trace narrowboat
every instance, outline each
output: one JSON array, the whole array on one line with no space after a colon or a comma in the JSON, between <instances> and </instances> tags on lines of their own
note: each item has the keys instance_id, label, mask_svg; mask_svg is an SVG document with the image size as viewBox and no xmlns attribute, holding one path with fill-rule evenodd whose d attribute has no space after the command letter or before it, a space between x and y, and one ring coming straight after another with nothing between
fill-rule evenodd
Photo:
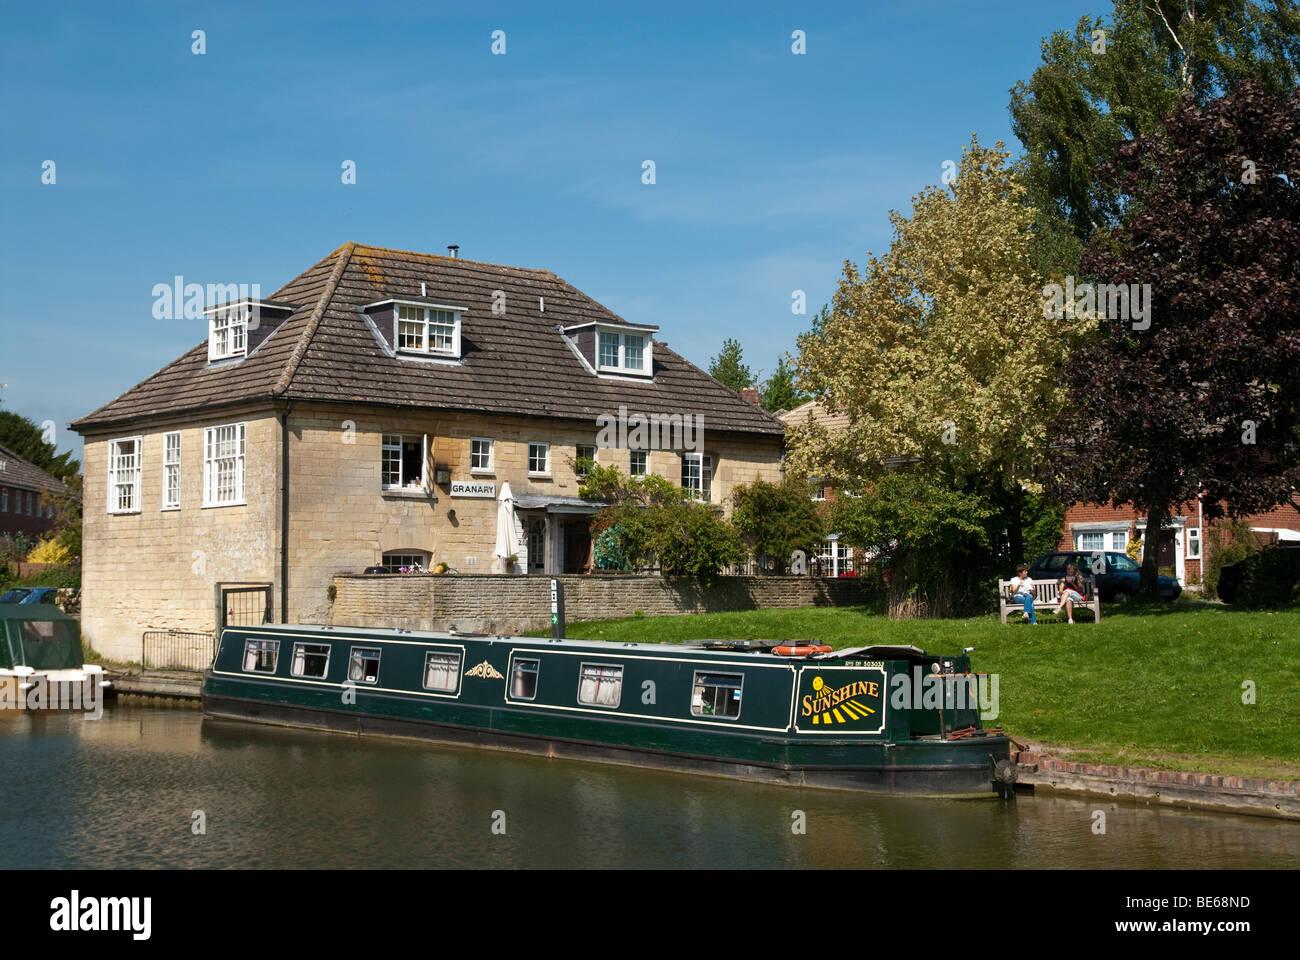
<instances>
[{"instance_id":1,"label":"narrowboat","mask_svg":"<svg viewBox=\"0 0 1300 960\"><path fill-rule=\"evenodd\" d=\"M267 625L225 628L202 687L202 710L212 717L510 749L559 758L596 760L799 785L921 795L984 796L1007 793L1016 778L1008 739L999 729L982 729L968 655L935 657L911 646L875 646L844 649L721 641L691 645L623 643L328 626Z\"/></svg>"},{"instance_id":2,"label":"narrowboat","mask_svg":"<svg viewBox=\"0 0 1300 960\"><path fill-rule=\"evenodd\" d=\"M50 603L1 603L0 608L0 711L44 709L71 709L98 711L113 688L100 665L84 664L79 622Z\"/></svg>"}]
</instances>

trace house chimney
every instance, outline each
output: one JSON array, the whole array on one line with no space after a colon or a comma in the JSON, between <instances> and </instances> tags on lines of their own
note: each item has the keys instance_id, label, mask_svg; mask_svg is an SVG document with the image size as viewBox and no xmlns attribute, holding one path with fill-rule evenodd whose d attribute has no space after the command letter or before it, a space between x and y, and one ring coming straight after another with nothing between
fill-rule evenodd
<instances>
[{"instance_id":1,"label":"house chimney","mask_svg":"<svg viewBox=\"0 0 1300 960\"><path fill-rule=\"evenodd\" d=\"M459 245L455 244L452 244L447 247L448 251L448 255L452 258L457 258L458 256Z\"/></svg>"},{"instance_id":2,"label":"house chimney","mask_svg":"<svg viewBox=\"0 0 1300 960\"><path fill-rule=\"evenodd\" d=\"M741 397L747 402L754 405L759 405L759 391L753 387L744 387L740 392Z\"/></svg>"}]
</instances>

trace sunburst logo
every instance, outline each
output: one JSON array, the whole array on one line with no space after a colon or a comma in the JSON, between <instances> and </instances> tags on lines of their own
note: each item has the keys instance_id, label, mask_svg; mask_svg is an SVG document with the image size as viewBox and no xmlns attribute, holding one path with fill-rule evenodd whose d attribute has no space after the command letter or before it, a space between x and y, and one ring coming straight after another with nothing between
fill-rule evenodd
<instances>
[{"instance_id":1,"label":"sunburst logo","mask_svg":"<svg viewBox=\"0 0 1300 960\"><path fill-rule=\"evenodd\" d=\"M471 668L465 672L465 676L489 679L504 679L504 676L493 667L488 661L485 660L477 666Z\"/></svg>"},{"instance_id":2,"label":"sunburst logo","mask_svg":"<svg viewBox=\"0 0 1300 960\"><path fill-rule=\"evenodd\" d=\"M812 718L813 725L841 724L864 719L877 712L857 698L874 698L879 696L880 684L873 681L855 681L837 689L829 687L821 676L816 676L812 681L813 694L803 696L801 715Z\"/></svg>"}]
</instances>

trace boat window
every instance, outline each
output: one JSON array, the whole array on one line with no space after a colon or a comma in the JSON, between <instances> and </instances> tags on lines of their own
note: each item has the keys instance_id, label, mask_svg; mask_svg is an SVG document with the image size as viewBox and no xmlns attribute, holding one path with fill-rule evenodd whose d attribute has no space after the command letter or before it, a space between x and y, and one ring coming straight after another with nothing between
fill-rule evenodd
<instances>
[{"instance_id":1,"label":"boat window","mask_svg":"<svg viewBox=\"0 0 1300 960\"><path fill-rule=\"evenodd\" d=\"M295 643L291 672L292 676L324 678L327 674L330 651L330 644Z\"/></svg>"},{"instance_id":2,"label":"boat window","mask_svg":"<svg viewBox=\"0 0 1300 960\"><path fill-rule=\"evenodd\" d=\"M695 675L691 711L695 716L717 716L731 718L738 717L740 713L743 675L705 673L696 671Z\"/></svg>"},{"instance_id":3,"label":"boat window","mask_svg":"<svg viewBox=\"0 0 1300 960\"><path fill-rule=\"evenodd\" d=\"M250 640L246 641L243 670L248 671L274 673L278 656L279 641L269 640Z\"/></svg>"},{"instance_id":4,"label":"boat window","mask_svg":"<svg viewBox=\"0 0 1300 960\"><path fill-rule=\"evenodd\" d=\"M623 674L623 666L591 664L583 663L580 668L580 680L578 694L578 702L582 704L616 708L620 705Z\"/></svg>"},{"instance_id":5,"label":"boat window","mask_svg":"<svg viewBox=\"0 0 1300 960\"><path fill-rule=\"evenodd\" d=\"M351 651L349 670L349 681L376 684L378 674L381 652L379 648L358 648L354 647Z\"/></svg>"},{"instance_id":6,"label":"boat window","mask_svg":"<svg viewBox=\"0 0 1300 960\"><path fill-rule=\"evenodd\" d=\"M536 696L539 660L535 659L516 659L513 663L511 685L511 697L514 699L533 700Z\"/></svg>"},{"instance_id":7,"label":"boat window","mask_svg":"<svg viewBox=\"0 0 1300 960\"><path fill-rule=\"evenodd\" d=\"M460 666L460 654L452 652L427 652L423 685L425 689L444 692L452 692L457 689Z\"/></svg>"},{"instance_id":8,"label":"boat window","mask_svg":"<svg viewBox=\"0 0 1300 960\"><path fill-rule=\"evenodd\" d=\"M22 622L24 642L33 642L37 643L56 640L55 621L28 620Z\"/></svg>"}]
</instances>

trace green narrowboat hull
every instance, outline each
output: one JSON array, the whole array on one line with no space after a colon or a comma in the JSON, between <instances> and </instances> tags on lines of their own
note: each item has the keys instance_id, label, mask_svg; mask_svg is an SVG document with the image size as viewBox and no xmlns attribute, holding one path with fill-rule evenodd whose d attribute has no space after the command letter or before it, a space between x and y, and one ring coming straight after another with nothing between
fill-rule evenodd
<instances>
[{"instance_id":1,"label":"green narrowboat hull","mask_svg":"<svg viewBox=\"0 0 1300 960\"><path fill-rule=\"evenodd\" d=\"M923 665L942 661L916 651L902 659L850 658L822 659L658 645L455 635L384 630L266 625L226 630L203 684L203 710L207 716L521 751L555 758L593 760L797 785L931 796L991 796L1009 768L1010 740L979 727L978 712L951 702L890 704L890 678L920 676Z\"/></svg>"}]
</instances>

